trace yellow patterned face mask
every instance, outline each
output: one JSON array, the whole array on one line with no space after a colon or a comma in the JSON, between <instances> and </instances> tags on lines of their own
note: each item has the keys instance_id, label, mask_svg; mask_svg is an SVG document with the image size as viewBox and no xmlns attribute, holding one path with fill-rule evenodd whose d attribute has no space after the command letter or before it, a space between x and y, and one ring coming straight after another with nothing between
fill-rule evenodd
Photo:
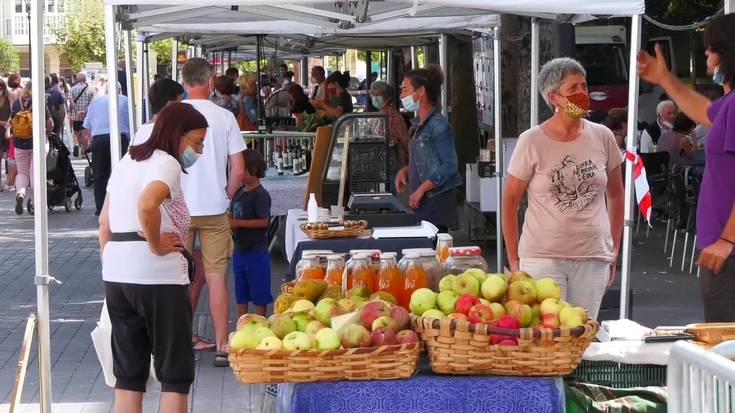
<instances>
[{"instance_id":1,"label":"yellow patterned face mask","mask_svg":"<svg viewBox=\"0 0 735 413\"><path fill-rule=\"evenodd\" d=\"M569 117L573 119L580 119L586 116L589 109L590 103L589 95L585 93L577 93L572 95L563 97L567 100L567 104L563 108L564 113Z\"/></svg>"}]
</instances>

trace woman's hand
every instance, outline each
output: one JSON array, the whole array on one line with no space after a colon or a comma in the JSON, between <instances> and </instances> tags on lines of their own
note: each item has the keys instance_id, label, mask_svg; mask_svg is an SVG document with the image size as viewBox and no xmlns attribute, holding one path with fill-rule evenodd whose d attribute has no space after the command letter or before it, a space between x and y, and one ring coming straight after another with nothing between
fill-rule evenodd
<instances>
[{"instance_id":1,"label":"woman's hand","mask_svg":"<svg viewBox=\"0 0 735 413\"><path fill-rule=\"evenodd\" d=\"M713 244L703 249L697 262L697 265L708 269L717 274L720 272L723 266L732 253L734 246L726 241L720 239Z\"/></svg>"},{"instance_id":2,"label":"woman's hand","mask_svg":"<svg viewBox=\"0 0 735 413\"><path fill-rule=\"evenodd\" d=\"M420 187L410 195L409 200L409 206L413 209L418 209L421 202L421 201L425 194L424 190Z\"/></svg>"},{"instance_id":3,"label":"woman's hand","mask_svg":"<svg viewBox=\"0 0 735 413\"><path fill-rule=\"evenodd\" d=\"M666 64L665 58L660 44L658 42L655 46L655 57L642 50L638 52L638 59L637 68L639 76L643 79L655 85L659 84L670 73Z\"/></svg>"},{"instance_id":4,"label":"woman's hand","mask_svg":"<svg viewBox=\"0 0 735 413\"><path fill-rule=\"evenodd\" d=\"M172 252L179 252L183 250L181 239L178 234L174 233L163 233L157 242L149 240L148 243L149 247L153 253L159 256L164 256Z\"/></svg>"},{"instance_id":5,"label":"woman's hand","mask_svg":"<svg viewBox=\"0 0 735 413\"><path fill-rule=\"evenodd\" d=\"M395 180L395 184L397 192L401 194L405 192L407 185L408 180L407 177L408 171L406 167L404 167L397 172Z\"/></svg>"},{"instance_id":6,"label":"woman's hand","mask_svg":"<svg viewBox=\"0 0 735 413\"><path fill-rule=\"evenodd\" d=\"M617 261L617 258L614 258L612 262L610 264L610 272L609 279L607 284L607 288L611 288L614 283L616 279L616 275L617 269L616 265ZM614 255L617 257L617 254Z\"/></svg>"},{"instance_id":7,"label":"woman's hand","mask_svg":"<svg viewBox=\"0 0 735 413\"><path fill-rule=\"evenodd\" d=\"M509 259L509 268L511 272L513 272L520 271L519 258L515 258L513 259Z\"/></svg>"}]
</instances>

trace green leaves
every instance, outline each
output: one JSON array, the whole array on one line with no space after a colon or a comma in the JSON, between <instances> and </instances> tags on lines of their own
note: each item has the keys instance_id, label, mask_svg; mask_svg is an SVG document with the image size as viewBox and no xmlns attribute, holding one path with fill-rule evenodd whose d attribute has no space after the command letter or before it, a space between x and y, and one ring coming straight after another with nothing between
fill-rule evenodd
<instances>
[{"instance_id":1,"label":"green leaves","mask_svg":"<svg viewBox=\"0 0 735 413\"><path fill-rule=\"evenodd\" d=\"M0 72L17 72L19 68L19 58L17 50L13 46L10 42L3 38L0 38Z\"/></svg>"},{"instance_id":2,"label":"green leaves","mask_svg":"<svg viewBox=\"0 0 735 413\"><path fill-rule=\"evenodd\" d=\"M67 3L68 9L59 28L53 30L53 34L57 37L63 52L67 55L74 70L79 70L88 62L105 62L105 47L104 10L101 0L72 0Z\"/></svg>"}]
</instances>

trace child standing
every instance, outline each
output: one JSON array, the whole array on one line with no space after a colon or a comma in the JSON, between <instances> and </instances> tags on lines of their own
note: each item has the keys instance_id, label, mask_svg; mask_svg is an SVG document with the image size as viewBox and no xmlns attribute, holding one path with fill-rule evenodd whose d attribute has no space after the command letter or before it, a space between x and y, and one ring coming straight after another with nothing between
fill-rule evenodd
<instances>
[{"instance_id":1,"label":"child standing","mask_svg":"<svg viewBox=\"0 0 735 413\"><path fill-rule=\"evenodd\" d=\"M239 316L248 313L248 304L252 301L255 306L255 313L265 315L267 305L273 302L271 291L271 273L267 239L267 229L269 224L271 201L269 193L261 186L260 181L265 175L266 165L262 156L257 151L248 149L242 152L245 162L245 171L243 179L243 185L232 198L230 212L230 224L232 228L235 247L232 258L233 271L235 278L235 291L237 307Z\"/></svg>"}]
</instances>

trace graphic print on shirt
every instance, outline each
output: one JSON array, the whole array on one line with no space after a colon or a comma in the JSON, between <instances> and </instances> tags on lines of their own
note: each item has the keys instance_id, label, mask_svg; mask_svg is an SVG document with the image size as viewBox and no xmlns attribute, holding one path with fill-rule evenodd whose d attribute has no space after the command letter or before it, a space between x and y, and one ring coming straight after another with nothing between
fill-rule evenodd
<instances>
[{"instance_id":1,"label":"graphic print on shirt","mask_svg":"<svg viewBox=\"0 0 735 413\"><path fill-rule=\"evenodd\" d=\"M565 212L570 209L579 211L586 208L599 192L600 188L593 182L599 168L590 159L579 162L577 162L575 155L566 155L560 164L555 165L550 172L550 178L551 184L550 191L555 201L555 205L561 212Z\"/></svg>"}]
</instances>

